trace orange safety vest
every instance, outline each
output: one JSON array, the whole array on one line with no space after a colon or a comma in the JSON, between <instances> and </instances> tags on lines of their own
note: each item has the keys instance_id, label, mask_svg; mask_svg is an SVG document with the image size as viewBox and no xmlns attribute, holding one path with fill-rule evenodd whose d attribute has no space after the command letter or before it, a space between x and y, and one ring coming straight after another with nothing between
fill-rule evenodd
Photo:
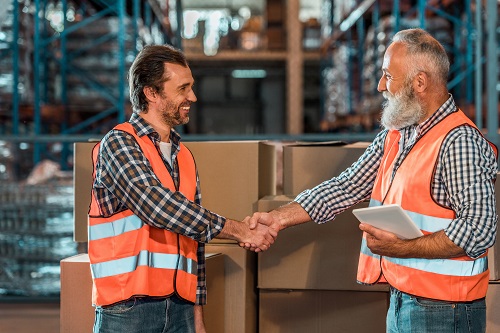
<instances>
[{"instance_id":1,"label":"orange safety vest","mask_svg":"<svg viewBox=\"0 0 500 333\"><path fill-rule=\"evenodd\" d=\"M120 212L108 217L102 215L93 192L89 213L89 234L88 250L93 281L92 301L94 305L103 306L126 300L135 295L146 296L168 296L176 293L182 298L194 303L196 299L197 279L197 242L185 236L151 226L145 223L129 209ZM155 174L164 186L176 192L173 181L155 145L147 136L139 137L129 122L116 125L115 129L124 131L134 136L144 154L149 161ZM181 179L179 191L190 200L194 201L196 190L196 168L192 154L182 143L177 158ZM93 148L94 179L99 148L98 144Z\"/></svg>"},{"instance_id":2,"label":"orange safety vest","mask_svg":"<svg viewBox=\"0 0 500 333\"><path fill-rule=\"evenodd\" d=\"M401 164L391 183L391 176L399 147L400 132L396 130L389 131L384 144L384 153L371 196L370 206L389 204L399 204L409 215L425 235L445 229L456 216L454 211L435 202L432 196L431 186L441 145L450 131L461 125L477 127L460 110L451 114L437 124L415 143L414 147ZM363 234L357 277L358 283L371 284L388 282L393 287L403 292L422 297L450 301L471 301L485 297L488 285L489 275L486 253L479 258L473 259L467 256L445 259L400 258L382 257L372 253L366 245L366 233ZM490 143L496 153L496 147Z\"/></svg>"}]
</instances>

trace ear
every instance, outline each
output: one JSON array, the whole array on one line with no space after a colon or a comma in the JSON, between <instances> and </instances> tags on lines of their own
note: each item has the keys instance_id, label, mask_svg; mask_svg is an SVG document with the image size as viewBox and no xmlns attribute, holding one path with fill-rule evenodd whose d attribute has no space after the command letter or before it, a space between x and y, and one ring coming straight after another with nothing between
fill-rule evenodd
<instances>
[{"instance_id":1,"label":"ear","mask_svg":"<svg viewBox=\"0 0 500 333\"><path fill-rule=\"evenodd\" d=\"M429 84L429 79L428 75L424 72L418 72L418 73L414 78L413 82L414 90L419 93L424 92L427 88Z\"/></svg>"},{"instance_id":2,"label":"ear","mask_svg":"<svg viewBox=\"0 0 500 333\"><path fill-rule=\"evenodd\" d=\"M144 87L143 90L143 92L148 100L150 101L154 101L156 99L157 95L156 91L151 87Z\"/></svg>"}]
</instances>

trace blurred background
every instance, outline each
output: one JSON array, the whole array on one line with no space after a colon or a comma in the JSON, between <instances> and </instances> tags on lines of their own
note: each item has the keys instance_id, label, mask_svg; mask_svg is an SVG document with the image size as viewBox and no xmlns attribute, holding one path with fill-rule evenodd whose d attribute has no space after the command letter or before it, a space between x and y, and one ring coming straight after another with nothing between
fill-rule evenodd
<instances>
[{"instance_id":1,"label":"blurred background","mask_svg":"<svg viewBox=\"0 0 500 333\"><path fill-rule=\"evenodd\" d=\"M498 67L500 32L498 22L499 0L405 0L401 1L351 0L99 0L65 1L0 0L0 301L13 302L58 300L60 289L59 260L84 251L86 246L73 240L74 195L73 191L74 143L98 139L115 125L129 118L131 110L128 100L127 71L138 51L146 44L172 44L186 53L196 81L195 90L199 101L192 108L190 123L177 129L186 141L233 140L315 141L371 141L378 130L382 98L377 89L383 54L394 33L403 28L423 27L445 45L452 64L448 86L462 110L472 118L490 140L498 144L498 95L500 88Z\"/></svg>"}]
</instances>

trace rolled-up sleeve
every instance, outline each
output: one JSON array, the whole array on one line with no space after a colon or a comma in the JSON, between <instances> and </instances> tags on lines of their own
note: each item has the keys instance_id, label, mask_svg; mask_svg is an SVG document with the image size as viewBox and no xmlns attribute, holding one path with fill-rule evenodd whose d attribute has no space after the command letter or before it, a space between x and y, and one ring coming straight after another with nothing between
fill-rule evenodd
<instances>
[{"instance_id":1,"label":"rolled-up sleeve","mask_svg":"<svg viewBox=\"0 0 500 333\"><path fill-rule=\"evenodd\" d=\"M456 217L445 230L446 235L458 246L462 248L470 258L477 258L484 254L486 250L494 244L497 230L497 221L496 202L494 184L497 173L497 159L490 144L485 140L476 129L468 126L463 126L451 132L442 150L443 154L441 166L442 170L437 170L438 174L442 175L446 189L450 207L455 211Z\"/></svg>"},{"instance_id":2,"label":"rolled-up sleeve","mask_svg":"<svg viewBox=\"0 0 500 333\"><path fill-rule=\"evenodd\" d=\"M294 201L300 204L313 220L317 223L324 223L333 220L336 216L350 207L370 197L383 153L383 146L387 131L380 132L359 159L339 175L323 182L311 189L305 190L296 197Z\"/></svg>"}]
</instances>

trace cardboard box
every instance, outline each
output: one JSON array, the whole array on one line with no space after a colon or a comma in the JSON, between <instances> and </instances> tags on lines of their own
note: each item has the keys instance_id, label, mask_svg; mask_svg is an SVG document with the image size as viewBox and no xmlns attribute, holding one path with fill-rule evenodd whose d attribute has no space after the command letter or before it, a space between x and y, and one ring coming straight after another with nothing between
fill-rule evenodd
<instances>
[{"instance_id":1,"label":"cardboard box","mask_svg":"<svg viewBox=\"0 0 500 333\"><path fill-rule=\"evenodd\" d=\"M98 142L78 142L74 144L74 210L74 233L73 237L76 242L88 242L87 218L90 204L91 196L93 166L92 163L92 149Z\"/></svg>"},{"instance_id":2,"label":"cardboard box","mask_svg":"<svg viewBox=\"0 0 500 333\"><path fill-rule=\"evenodd\" d=\"M95 317L94 308L91 303L92 293L92 279L88 254L80 254L61 260L61 287L60 300L61 304L60 309L60 333L85 333L92 332Z\"/></svg>"},{"instance_id":3,"label":"cardboard box","mask_svg":"<svg viewBox=\"0 0 500 333\"><path fill-rule=\"evenodd\" d=\"M94 308L92 305L92 279L88 254L80 254L61 260L61 285L60 328L60 333L87 333L92 331L95 315ZM207 304L204 308L204 314L206 328L208 333L214 333L223 332L225 323L222 315L220 309L224 307L225 298L224 295L225 289L224 256L220 254L206 253L207 295L208 299Z\"/></svg>"},{"instance_id":4,"label":"cardboard box","mask_svg":"<svg viewBox=\"0 0 500 333\"><path fill-rule=\"evenodd\" d=\"M257 312L258 306L257 299L257 295L255 287L256 283L256 254L245 250L234 244L215 244L211 243L206 245L206 251L224 254L225 278L225 302L223 312L221 307L218 310L219 315L223 317L225 321L225 331L219 332L234 333L257 333Z\"/></svg>"},{"instance_id":5,"label":"cardboard box","mask_svg":"<svg viewBox=\"0 0 500 333\"><path fill-rule=\"evenodd\" d=\"M256 141L233 142L184 142L194 155L201 183L202 199L203 206L218 214L238 220L242 220L253 213L257 200L266 195L274 195L276 191L276 157L275 148L272 144ZM75 241L84 242L88 241L87 226L87 216L90 200L93 167L92 166L91 151L95 143L75 143L75 156L74 179L75 183L74 234ZM215 240L219 242L228 242L223 240Z\"/></svg>"},{"instance_id":6,"label":"cardboard box","mask_svg":"<svg viewBox=\"0 0 500 333\"><path fill-rule=\"evenodd\" d=\"M246 217L252 214L257 201L267 195L274 195L276 191L276 158L275 147L271 144L255 141L233 141L229 142L184 142L194 155L200 179L202 196L202 205L217 214L241 221ZM232 241L215 239L211 242L222 243L236 243Z\"/></svg>"},{"instance_id":7,"label":"cardboard box","mask_svg":"<svg viewBox=\"0 0 500 333\"><path fill-rule=\"evenodd\" d=\"M299 143L291 145L287 145L283 147L283 194L295 196L304 190L314 187L322 182L338 175L355 162L364 152L369 143L358 143L346 145L341 142L324 142L322 143Z\"/></svg>"},{"instance_id":8,"label":"cardboard box","mask_svg":"<svg viewBox=\"0 0 500 333\"><path fill-rule=\"evenodd\" d=\"M496 333L500 332L500 316L498 315L500 312L500 283L496 282L490 282L486 298L487 313L486 316L487 322L486 329L486 333Z\"/></svg>"},{"instance_id":9,"label":"cardboard box","mask_svg":"<svg viewBox=\"0 0 500 333\"><path fill-rule=\"evenodd\" d=\"M324 290L386 291L389 287L385 284L367 286L356 283L356 277L362 234L358 227L359 223L352 213L352 208L337 216L335 220L322 224L310 222L281 231L276 241L269 250L258 254L258 289L299 289ZM258 211L268 211L290 202L293 198L289 196L269 196L258 201ZM368 207L368 202L362 202L353 208Z\"/></svg>"},{"instance_id":10,"label":"cardboard box","mask_svg":"<svg viewBox=\"0 0 500 333\"><path fill-rule=\"evenodd\" d=\"M207 294L207 303L203 308L205 326L207 333L219 333L225 331L225 318L221 315L221 311L225 306L225 269L224 265L225 261L225 256L219 253L206 253L206 272Z\"/></svg>"},{"instance_id":11,"label":"cardboard box","mask_svg":"<svg viewBox=\"0 0 500 333\"><path fill-rule=\"evenodd\" d=\"M300 333L304 332L313 333L328 333L332 332L353 333L365 332L384 333L386 327L385 322L389 299L388 292L333 291L297 290L286 291L282 290L260 290L259 323L259 332L272 333Z\"/></svg>"}]
</instances>

